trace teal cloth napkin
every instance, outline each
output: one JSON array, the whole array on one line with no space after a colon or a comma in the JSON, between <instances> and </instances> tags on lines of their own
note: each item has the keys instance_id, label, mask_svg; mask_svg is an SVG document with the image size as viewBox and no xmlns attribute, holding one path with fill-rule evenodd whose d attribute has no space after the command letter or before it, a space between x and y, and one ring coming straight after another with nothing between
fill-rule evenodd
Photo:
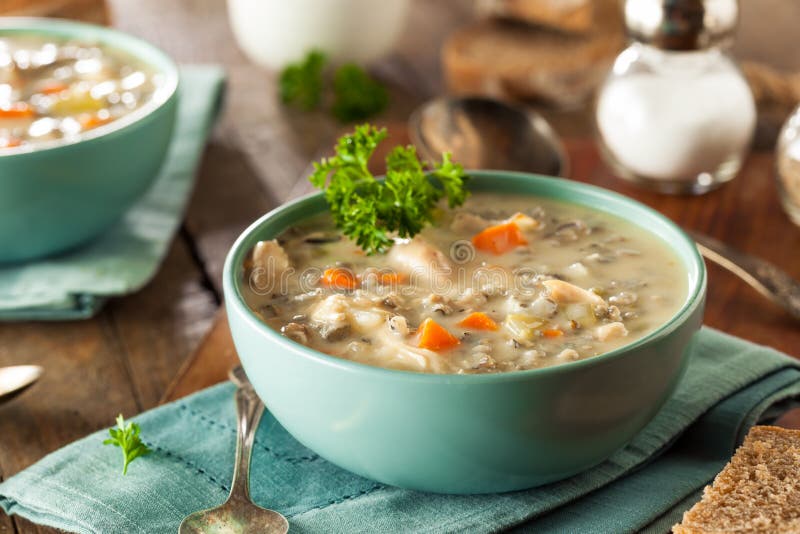
<instances>
[{"instance_id":1,"label":"teal cloth napkin","mask_svg":"<svg viewBox=\"0 0 800 534\"><path fill-rule=\"evenodd\" d=\"M72 252L34 262L0 268L0 320L21 320L25 319L56 320L88 318L97 312L107 298L137 291L153 278L181 221L192 189L195 173L208 135L219 109L224 83L224 72L217 66L187 66L181 68L180 97L175 132L164 164L156 180L147 193L118 222L99 238Z\"/></svg>"},{"instance_id":2,"label":"teal cloth napkin","mask_svg":"<svg viewBox=\"0 0 800 534\"><path fill-rule=\"evenodd\" d=\"M292 532L423 532L427 533L520 531L551 532L629 532L670 526L672 508L689 506L696 491L711 479L730 456L744 432L774 404L800 395L800 369L797 361L775 351L706 328L700 332L686 374L672 399L633 441L602 464L570 479L531 490L495 495L451 496L422 493L382 485L349 473L329 463L293 439L267 412L257 432L250 487L255 501L288 516ZM0 508L39 523L78 533L174 533L185 514L222 503L228 494L235 444L235 419L232 384L225 383L135 417L153 453L132 463L126 476L120 476L121 456L117 448L100 445L107 431L97 432L50 455L0 485Z\"/></svg>"}]
</instances>

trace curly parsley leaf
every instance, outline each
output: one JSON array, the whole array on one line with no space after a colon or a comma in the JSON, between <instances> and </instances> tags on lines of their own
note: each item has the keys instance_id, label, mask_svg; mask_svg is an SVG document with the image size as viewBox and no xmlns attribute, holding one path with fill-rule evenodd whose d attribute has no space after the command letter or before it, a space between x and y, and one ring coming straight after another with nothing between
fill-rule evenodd
<instances>
[{"instance_id":1,"label":"curly parsley leaf","mask_svg":"<svg viewBox=\"0 0 800 534\"><path fill-rule=\"evenodd\" d=\"M368 254L385 253L393 244L392 234L405 238L414 236L433 220L436 205L445 195L451 208L463 203L468 195L464 185L468 178L461 165L453 162L449 154L443 153L441 162L434 165L429 176L424 165L420 162L414 146L396 146L386 158L387 175L383 181L377 181L368 168L368 163L379 143L387 137L387 130L364 124L356 127L354 132L340 138L335 148L335 155L314 164L314 171L309 179L314 186L323 190L336 226Z\"/></svg>"},{"instance_id":2,"label":"curly parsley leaf","mask_svg":"<svg viewBox=\"0 0 800 534\"><path fill-rule=\"evenodd\" d=\"M329 111L341 122L349 122L364 119L380 112L387 107L389 100L389 93L382 84L373 78L361 67L352 63L342 65L331 75L326 76L327 56L319 50L312 50L303 60L286 66L281 72L279 79L279 92L282 103L294 105L305 111L312 111L329 99L333 101ZM324 98L331 90L333 94L331 99Z\"/></svg>"},{"instance_id":3,"label":"curly parsley leaf","mask_svg":"<svg viewBox=\"0 0 800 534\"><path fill-rule=\"evenodd\" d=\"M338 68L334 76L333 85L335 98L331 112L340 122L348 122L362 120L381 112L385 109L388 104L389 98L387 90L381 83L374 79L363 69L355 64L345 64Z\"/></svg>"},{"instance_id":4,"label":"curly parsley leaf","mask_svg":"<svg viewBox=\"0 0 800 534\"><path fill-rule=\"evenodd\" d=\"M326 55L317 50L312 50L303 61L289 65L282 70L279 80L279 89L282 102L286 104L293 104L306 111L314 110L321 103L324 85L323 70L327 60Z\"/></svg>"},{"instance_id":5,"label":"curly parsley leaf","mask_svg":"<svg viewBox=\"0 0 800 534\"><path fill-rule=\"evenodd\" d=\"M121 448L124 461L122 474L126 476L128 465L136 458L149 454L151 451L141 440L139 436L140 432L140 428L138 424L131 422L126 423L121 413L116 419L117 427L108 429L111 437L103 441L103 445L113 445Z\"/></svg>"}]
</instances>

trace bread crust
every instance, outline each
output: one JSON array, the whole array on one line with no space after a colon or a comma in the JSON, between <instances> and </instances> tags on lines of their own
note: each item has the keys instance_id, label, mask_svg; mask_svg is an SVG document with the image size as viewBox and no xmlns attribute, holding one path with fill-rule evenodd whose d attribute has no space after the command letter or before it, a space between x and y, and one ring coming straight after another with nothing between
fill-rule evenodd
<instances>
[{"instance_id":1,"label":"bread crust","mask_svg":"<svg viewBox=\"0 0 800 534\"><path fill-rule=\"evenodd\" d=\"M531 99L566 105L578 104L585 100L605 76L615 56L622 48L624 40L621 34L595 34L584 36L572 36L545 30L534 30L524 26L491 21L484 21L457 31L448 38L442 49L442 59L447 86L454 94L469 94L521 100Z\"/></svg>"},{"instance_id":2,"label":"bread crust","mask_svg":"<svg viewBox=\"0 0 800 534\"><path fill-rule=\"evenodd\" d=\"M500 18L511 19L534 25L541 25L567 32L588 32L592 27L594 12L592 0L479 0L476 5L478 12L483 15Z\"/></svg>"},{"instance_id":3,"label":"bread crust","mask_svg":"<svg viewBox=\"0 0 800 534\"><path fill-rule=\"evenodd\" d=\"M706 486L702 499L684 514L682 522L674 526L672 532L678 534L800 534L800 431L768 426L754 426L730 461L716 477L711 486Z\"/></svg>"}]
</instances>

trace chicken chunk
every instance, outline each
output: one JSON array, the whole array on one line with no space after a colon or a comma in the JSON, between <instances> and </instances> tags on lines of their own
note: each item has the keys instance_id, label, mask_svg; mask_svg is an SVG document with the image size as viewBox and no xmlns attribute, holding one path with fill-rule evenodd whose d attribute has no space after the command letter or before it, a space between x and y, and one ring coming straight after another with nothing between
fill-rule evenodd
<instances>
[{"instance_id":1,"label":"chicken chunk","mask_svg":"<svg viewBox=\"0 0 800 534\"><path fill-rule=\"evenodd\" d=\"M572 361L580 359L580 354L576 350L569 348L563 350L555 356L558 359L568 361Z\"/></svg>"},{"instance_id":2,"label":"chicken chunk","mask_svg":"<svg viewBox=\"0 0 800 534\"><path fill-rule=\"evenodd\" d=\"M551 298L559 304L570 303L586 303L594 306L598 305L605 306L605 301L598 295L573 284L561 280L554 279L541 282L547 289Z\"/></svg>"},{"instance_id":3,"label":"chicken chunk","mask_svg":"<svg viewBox=\"0 0 800 534\"><path fill-rule=\"evenodd\" d=\"M342 338L348 334L352 326L348 299L340 294L335 294L327 297L315 306L310 316L312 322L324 339L332 341Z\"/></svg>"},{"instance_id":4,"label":"chicken chunk","mask_svg":"<svg viewBox=\"0 0 800 534\"><path fill-rule=\"evenodd\" d=\"M452 266L446 255L421 237L418 236L405 243L399 243L392 247L388 255L388 262L396 269L409 273L413 284L415 279L433 285L438 281L443 282L453 271Z\"/></svg>"},{"instance_id":5,"label":"chicken chunk","mask_svg":"<svg viewBox=\"0 0 800 534\"><path fill-rule=\"evenodd\" d=\"M622 322L614 322L598 326L594 331L594 337L602 342L608 341L627 336L628 332L626 328Z\"/></svg>"},{"instance_id":6,"label":"chicken chunk","mask_svg":"<svg viewBox=\"0 0 800 534\"><path fill-rule=\"evenodd\" d=\"M260 241L253 247L252 256L253 267L251 273L251 281L255 288L265 291L274 291L277 283L282 275L290 268L290 261L288 256L277 240L271 240L267 241Z\"/></svg>"},{"instance_id":7,"label":"chicken chunk","mask_svg":"<svg viewBox=\"0 0 800 534\"><path fill-rule=\"evenodd\" d=\"M520 212L517 212L508 219L507 222L514 222L521 231L526 232L540 228L540 223L535 219L531 217Z\"/></svg>"},{"instance_id":8,"label":"chicken chunk","mask_svg":"<svg viewBox=\"0 0 800 534\"><path fill-rule=\"evenodd\" d=\"M472 232L477 232L495 223L478 215L469 212L461 211L456 213L450 225L450 228L457 233Z\"/></svg>"}]
</instances>

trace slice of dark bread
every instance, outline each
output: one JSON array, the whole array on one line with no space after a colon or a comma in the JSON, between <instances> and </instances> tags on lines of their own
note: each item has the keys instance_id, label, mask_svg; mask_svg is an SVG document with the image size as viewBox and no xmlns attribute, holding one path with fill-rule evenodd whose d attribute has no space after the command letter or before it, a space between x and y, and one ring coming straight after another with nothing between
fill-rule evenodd
<instances>
[{"instance_id":1,"label":"slice of dark bread","mask_svg":"<svg viewBox=\"0 0 800 534\"><path fill-rule=\"evenodd\" d=\"M682 522L672 528L674 534L800 534L800 431L768 426L757 426L752 428L732 459L717 476L711 485L706 487L701 501L684 514Z\"/></svg>"},{"instance_id":2,"label":"slice of dark bread","mask_svg":"<svg viewBox=\"0 0 800 534\"><path fill-rule=\"evenodd\" d=\"M442 49L443 70L449 90L455 94L492 96L496 98L518 100L537 100L566 107L579 105L589 97L594 89L606 75L616 55L624 46L625 41L619 5L613 0L600 0L593 9L595 18L591 31L580 34L571 34L547 28L530 26L520 23L488 19L458 30L449 36Z\"/></svg>"}]
</instances>

